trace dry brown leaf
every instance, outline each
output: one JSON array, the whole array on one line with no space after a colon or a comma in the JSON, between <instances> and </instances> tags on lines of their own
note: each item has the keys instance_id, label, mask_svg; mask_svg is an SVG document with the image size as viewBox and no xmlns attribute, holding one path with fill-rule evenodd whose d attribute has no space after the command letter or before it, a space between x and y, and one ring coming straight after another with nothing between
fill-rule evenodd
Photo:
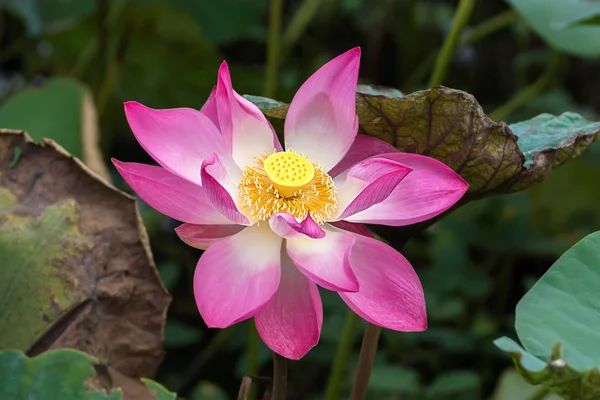
<instances>
[{"instance_id":1,"label":"dry brown leaf","mask_svg":"<svg viewBox=\"0 0 600 400\"><path fill-rule=\"evenodd\" d=\"M170 297L162 284L150 252L146 232L141 222L134 199L101 180L81 162L52 141L45 139L39 144L34 142L24 132L0 129L0 253L4 254L0 272L0 349L17 348L32 356L49 349L65 347L78 349L94 356L110 371L133 378L153 376L163 357L163 335L166 312Z\"/></svg>"}]
</instances>

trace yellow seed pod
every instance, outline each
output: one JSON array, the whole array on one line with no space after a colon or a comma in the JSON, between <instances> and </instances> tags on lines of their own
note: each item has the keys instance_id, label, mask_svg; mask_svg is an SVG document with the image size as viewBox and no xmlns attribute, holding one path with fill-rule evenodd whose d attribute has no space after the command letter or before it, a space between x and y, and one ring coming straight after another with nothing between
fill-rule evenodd
<instances>
[{"instance_id":1,"label":"yellow seed pod","mask_svg":"<svg viewBox=\"0 0 600 400\"><path fill-rule=\"evenodd\" d=\"M265 159L263 166L266 174L280 194L285 197L291 196L298 191L310 183L313 179L315 175L315 170L313 164L305 157L299 154L292 152L287 151L274 153Z\"/></svg>"}]
</instances>

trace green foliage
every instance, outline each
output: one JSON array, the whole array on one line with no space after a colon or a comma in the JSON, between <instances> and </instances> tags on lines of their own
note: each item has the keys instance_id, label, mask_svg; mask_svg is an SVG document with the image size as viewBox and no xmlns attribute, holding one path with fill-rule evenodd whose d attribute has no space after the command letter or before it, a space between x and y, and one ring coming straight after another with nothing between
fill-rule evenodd
<instances>
[{"instance_id":1,"label":"green foliage","mask_svg":"<svg viewBox=\"0 0 600 400\"><path fill-rule=\"evenodd\" d=\"M118 389L112 389L109 394L98 391L87 391L85 380L95 377L94 363L98 361L79 351L67 349L49 351L33 358L29 358L19 351L0 351L0 398L19 400L23 399L36 400L122 400L122 392Z\"/></svg>"},{"instance_id":2,"label":"green foliage","mask_svg":"<svg viewBox=\"0 0 600 400\"><path fill-rule=\"evenodd\" d=\"M538 34L551 45L556 47L565 52L583 57L600 57L600 43L597 39L600 34L600 26L582 24L577 22L586 21L592 17L597 16L600 11L600 6L593 2L582 0L559 0L555 1L537 0L507 0L511 5L520 13Z\"/></svg>"},{"instance_id":3,"label":"green foliage","mask_svg":"<svg viewBox=\"0 0 600 400\"><path fill-rule=\"evenodd\" d=\"M178 347L183 347L195 343L200 340L203 335L199 329L177 320L174 319L167 322L165 329L165 347L169 348Z\"/></svg>"},{"instance_id":4,"label":"green foliage","mask_svg":"<svg viewBox=\"0 0 600 400\"><path fill-rule=\"evenodd\" d=\"M385 393L390 394L398 394L410 398L421 393L422 389L418 373L414 370L398 366L386 364L374 366L369 384L369 389L376 393L379 393L378 397Z\"/></svg>"},{"instance_id":5,"label":"green foliage","mask_svg":"<svg viewBox=\"0 0 600 400\"><path fill-rule=\"evenodd\" d=\"M454 371L438 376L428 388L426 394L426 399L436 400L441 399L470 399L477 398L477 393L481 384L480 376L474 371L462 371Z\"/></svg>"},{"instance_id":6,"label":"green foliage","mask_svg":"<svg viewBox=\"0 0 600 400\"><path fill-rule=\"evenodd\" d=\"M156 397L155 400L175 400L178 398L176 394L168 391L165 387L156 382L142 377L141 381L150 389L154 392Z\"/></svg>"},{"instance_id":7,"label":"green foliage","mask_svg":"<svg viewBox=\"0 0 600 400\"><path fill-rule=\"evenodd\" d=\"M558 343L552 347L550 355L545 363L532 355L512 340L506 337L495 340L495 345L511 356L519 373L531 384L546 386L566 400L590 400L597 399L600 394L600 372L596 366L589 369L577 369L568 364L563 353L562 346Z\"/></svg>"},{"instance_id":8,"label":"green foliage","mask_svg":"<svg viewBox=\"0 0 600 400\"><path fill-rule=\"evenodd\" d=\"M181 106L199 107L207 98L200 93L208 94L216 82L216 71L221 60L214 46L189 14L165 2L160 2L156 4L140 5L131 8L129 17L135 24L138 30L131 40L127 56L129 61L120 75L118 86L123 96L123 100L135 99L155 108L164 108L174 104Z\"/></svg>"},{"instance_id":9,"label":"green foliage","mask_svg":"<svg viewBox=\"0 0 600 400\"><path fill-rule=\"evenodd\" d=\"M592 399L600 396L600 354L597 344L598 337L596 327L600 322L597 288L600 281L600 252L600 231L586 237L570 249L553 265L521 300L517 306L515 327L525 350L511 340L505 337L497 340L495 344L513 357L520 373L533 384L542 384L551 388L566 399Z\"/></svg>"},{"instance_id":10,"label":"green foliage","mask_svg":"<svg viewBox=\"0 0 600 400\"><path fill-rule=\"evenodd\" d=\"M600 122L591 122L579 115L571 112L567 112L558 116L543 114L529 120L509 125L514 134L519 138L518 145L525 157L525 167L529 167L534 162L536 154L555 150L559 152L553 161L553 165L558 166L568 159L572 158L574 154L579 155L593 141L600 131Z\"/></svg>"},{"instance_id":11,"label":"green foliage","mask_svg":"<svg viewBox=\"0 0 600 400\"><path fill-rule=\"evenodd\" d=\"M90 95L86 86L70 78L55 78L50 80L40 88L34 88L23 91L11 98L0 107L0 127L27 131L36 141L45 138L52 138L69 152L79 158L83 156L83 109L86 96Z\"/></svg>"},{"instance_id":12,"label":"green foliage","mask_svg":"<svg viewBox=\"0 0 600 400\"><path fill-rule=\"evenodd\" d=\"M174 262L165 262L158 265L158 270L160 274L162 282L166 288L170 291L174 288L178 281L181 275L182 271L180 265Z\"/></svg>"}]
</instances>

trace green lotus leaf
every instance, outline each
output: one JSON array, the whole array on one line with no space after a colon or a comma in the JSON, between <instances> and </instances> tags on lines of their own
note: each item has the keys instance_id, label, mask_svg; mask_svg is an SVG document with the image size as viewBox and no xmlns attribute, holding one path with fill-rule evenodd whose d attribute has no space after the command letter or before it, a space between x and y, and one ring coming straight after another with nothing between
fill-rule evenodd
<instances>
[{"instance_id":1,"label":"green lotus leaf","mask_svg":"<svg viewBox=\"0 0 600 400\"><path fill-rule=\"evenodd\" d=\"M505 337L496 340L495 344L511 356L520 373L532 384L542 384L548 387L566 399L600 399L600 351L597 328L600 324L600 305L597 294L600 281L600 231L587 236L570 249L549 269L520 301L517 306L515 327L523 347Z\"/></svg>"},{"instance_id":2,"label":"green lotus leaf","mask_svg":"<svg viewBox=\"0 0 600 400\"><path fill-rule=\"evenodd\" d=\"M564 52L582 57L600 57L600 41L596 39L600 34L600 27L594 21L600 13L600 6L596 1L578 0L508 0L509 3L545 41Z\"/></svg>"},{"instance_id":3,"label":"green lotus leaf","mask_svg":"<svg viewBox=\"0 0 600 400\"><path fill-rule=\"evenodd\" d=\"M64 400L122 400L122 393L121 389L113 389L108 393L100 389L94 390L88 387L96 385L86 383L97 376L94 367L98 360L84 353L70 349L59 349L46 352L33 358L28 357L20 351L0 351L0 398L18 400L22 399L35 400L57 399Z\"/></svg>"},{"instance_id":4,"label":"green lotus leaf","mask_svg":"<svg viewBox=\"0 0 600 400\"><path fill-rule=\"evenodd\" d=\"M565 360L561 343L557 343L550 349L551 355L547 361L543 361L528 352L510 338L503 337L496 340L494 344L511 356L518 372L526 381L533 385L543 385L566 400L594 400L600 398L600 372L597 367L581 370L575 368Z\"/></svg>"}]
</instances>

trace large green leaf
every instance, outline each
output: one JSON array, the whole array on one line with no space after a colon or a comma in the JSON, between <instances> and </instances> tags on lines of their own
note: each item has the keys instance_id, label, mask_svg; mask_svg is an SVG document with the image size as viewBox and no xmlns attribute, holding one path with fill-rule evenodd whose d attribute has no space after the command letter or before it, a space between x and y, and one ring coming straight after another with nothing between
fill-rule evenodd
<instances>
[{"instance_id":1,"label":"large green leaf","mask_svg":"<svg viewBox=\"0 0 600 400\"><path fill-rule=\"evenodd\" d=\"M521 373L532 383L547 385L567 399L591 399L600 397L600 348L598 344L599 335L597 329L600 324L600 304L597 293L600 280L600 232L596 232L583 239L569 250L554 264L519 302L516 311L516 330L525 350L508 338L502 338L496 341L496 345L508 353L514 358Z\"/></svg>"},{"instance_id":2,"label":"large green leaf","mask_svg":"<svg viewBox=\"0 0 600 400\"><path fill-rule=\"evenodd\" d=\"M122 399L122 392L118 389L111 390L108 394L101 390L88 390L87 380L97 376L93 365L98 361L86 354L75 350L61 349L46 352L34 358L29 358L19 351L6 351L0 352L0 399L15 400L116 400Z\"/></svg>"},{"instance_id":3,"label":"large green leaf","mask_svg":"<svg viewBox=\"0 0 600 400\"><path fill-rule=\"evenodd\" d=\"M395 94L391 96L365 94L364 88L356 96L357 113L359 117L359 132L382 139L405 152L424 154L438 159L452 168L468 181L470 187L467 200L494 194L519 191L545 179L552 169L577 156L600 134L600 123L592 123L577 114L567 113L557 116L547 114L510 126L492 121L486 116L474 97L468 93L439 86L434 88L402 96ZM280 135L283 130L283 122L289 106L272 107L270 103L263 111ZM259 107L265 104L265 99L256 102Z\"/></svg>"},{"instance_id":4,"label":"large green leaf","mask_svg":"<svg viewBox=\"0 0 600 400\"><path fill-rule=\"evenodd\" d=\"M583 57L600 57L600 26L577 24L576 21L584 21L600 13L600 5L596 2L585 0L507 0L532 27L540 36L550 44L567 53Z\"/></svg>"},{"instance_id":5,"label":"large green leaf","mask_svg":"<svg viewBox=\"0 0 600 400\"><path fill-rule=\"evenodd\" d=\"M99 360L85 353L71 349L58 349L45 352L35 357L30 358L20 351L0 351L0 399L16 400L121 400L124 392L128 400L177 400L177 395L170 392L161 385L149 379L123 381L120 377L113 377L129 389L135 388L129 391L118 388L114 389L106 388L106 385L115 384L112 377L104 376L106 368L99 364Z\"/></svg>"},{"instance_id":6,"label":"large green leaf","mask_svg":"<svg viewBox=\"0 0 600 400\"><path fill-rule=\"evenodd\" d=\"M96 112L90 91L85 85L73 79L67 78L54 78L49 80L40 88L33 88L27 89L8 99L0 108L0 128L7 128L27 131L33 139L51 138L73 155L83 160L96 172L106 177L108 174L98 147L98 133Z\"/></svg>"},{"instance_id":7,"label":"large green leaf","mask_svg":"<svg viewBox=\"0 0 600 400\"><path fill-rule=\"evenodd\" d=\"M83 153L82 128L82 104L87 91L85 86L70 78L55 78L50 80L40 88L28 89L10 98L0 109L0 127L27 131L36 141L45 137L51 138L76 157L81 158Z\"/></svg>"},{"instance_id":8,"label":"large green leaf","mask_svg":"<svg viewBox=\"0 0 600 400\"><path fill-rule=\"evenodd\" d=\"M600 398L600 372L597 367L583 370L578 370L569 365L564 356L561 345L557 343L550 350L550 357L545 361L535 357L509 338L503 337L494 341L495 345L511 356L517 370L526 381L533 385L542 385L548 388L566 400L595 400Z\"/></svg>"},{"instance_id":9,"label":"large green leaf","mask_svg":"<svg viewBox=\"0 0 600 400\"><path fill-rule=\"evenodd\" d=\"M526 294L517 305L515 327L524 347L532 354L543 359L548 357L548 350L555 343L562 343L567 361L576 369L587 369L600 364L600 347L598 343L600 336L597 328L600 324L600 302L598 298L598 288L600 284L600 231L587 236L566 252L540 279Z\"/></svg>"},{"instance_id":10,"label":"large green leaf","mask_svg":"<svg viewBox=\"0 0 600 400\"><path fill-rule=\"evenodd\" d=\"M82 164L48 139L38 144L21 132L0 130L0 252L3 256L0 271L0 349L20 349L33 356L49 348L66 347L76 348L97 357L101 362L125 376L152 376L162 359L164 319L169 297L161 283L150 253L145 232L138 216L134 199L99 180Z\"/></svg>"}]
</instances>

